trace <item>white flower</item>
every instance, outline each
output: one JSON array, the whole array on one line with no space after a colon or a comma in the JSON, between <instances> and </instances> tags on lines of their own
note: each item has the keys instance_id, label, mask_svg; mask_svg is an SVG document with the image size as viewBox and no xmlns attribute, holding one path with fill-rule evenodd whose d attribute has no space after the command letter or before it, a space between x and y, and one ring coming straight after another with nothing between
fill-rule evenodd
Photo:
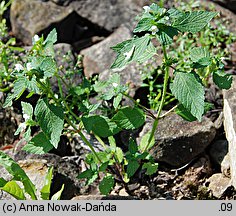
<instances>
[{"instance_id":1,"label":"white flower","mask_svg":"<svg viewBox=\"0 0 236 216\"><path fill-rule=\"evenodd\" d=\"M26 67L29 72L32 68L33 70L32 64L31 63L27 63L26 66Z\"/></svg>"},{"instance_id":2,"label":"white flower","mask_svg":"<svg viewBox=\"0 0 236 216\"><path fill-rule=\"evenodd\" d=\"M16 64L15 66L15 70L19 72L24 70L23 66L20 64Z\"/></svg>"},{"instance_id":3,"label":"white flower","mask_svg":"<svg viewBox=\"0 0 236 216\"><path fill-rule=\"evenodd\" d=\"M153 26L151 27L152 35L155 35L159 30L157 26Z\"/></svg>"},{"instance_id":4,"label":"white flower","mask_svg":"<svg viewBox=\"0 0 236 216\"><path fill-rule=\"evenodd\" d=\"M23 117L25 120L26 121L30 119L30 116L27 114L23 114Z\"/></svg>"},{"instance_id":5,"label":"white flower","mask_svg":"<svg viewBox=\"0 0 236 216\"><path fill-rule=\"evenodd\" d=\"M133 54L135 47L135 46L134 44L132 48L129 52L125 52L123 55L125 56L125 60L128 61L131 57Z\"/></svg>"},{"instance_id":6,"label":"white flower","mask_svg":"<svg viewBox=\"0 0 236 216\"><path fill-rule=\"evenodd\" d=\"M34 44L41 39L40 38L38 35L35 35L33 38L32 44L33 43Z\"/></svg>"},{"instance_id":7,"label":"white flower","mask_svg":"<svg viewBox=\"0 0 236 216\"><path fill-rule=\"evenodd\" d=\"M119 85L116 83L112 83L113 87L117 88L116 87Z\"/></svg>"},{"instance_id":8,"label":"white flower","mask_svg":"<svg viewBox=\"0 0 236 216\"><path fill-rule=\"evenodd\" d=\"M143 8L145 11L145 13L149 13L151 9L150 8L149 6L144 6Z\"/></svg>"},{"instance_id":9,"label":"white flower","mask_svg":"<svg viewBox=\"0 0 236 216\"><path fill-rule=\"evenodd\" d=\"M27 127L25 121L24 123L20 123L19 128L22 128L23 130L27 128L25 127Z\"/></svg>"}]
</instances>

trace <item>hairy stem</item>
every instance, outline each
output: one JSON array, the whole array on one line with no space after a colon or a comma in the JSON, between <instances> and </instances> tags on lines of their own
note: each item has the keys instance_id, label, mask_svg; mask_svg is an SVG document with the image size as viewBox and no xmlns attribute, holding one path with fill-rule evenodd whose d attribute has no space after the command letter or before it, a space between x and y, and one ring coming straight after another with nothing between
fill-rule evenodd
<instances>
[{"instance_id":1,"label":"hairy stem","mask_svg":"<svg viewBox=\"0 0 236 216\"><path fill-rule=\"evenodd\" d=\"M166 94L167 90L167 86L169 77L169 66L167 65L166 64L165 69L164 82L162 94L161 100L156 117L153 124L150 136L148 140L148 142L144 150L145 151L147 151L153 139L156 129L158 125L159 120L165 101ZM168 61L167 51L166 53L166 48L163 44L164 63Z\"/></svg>"}]
</instances>

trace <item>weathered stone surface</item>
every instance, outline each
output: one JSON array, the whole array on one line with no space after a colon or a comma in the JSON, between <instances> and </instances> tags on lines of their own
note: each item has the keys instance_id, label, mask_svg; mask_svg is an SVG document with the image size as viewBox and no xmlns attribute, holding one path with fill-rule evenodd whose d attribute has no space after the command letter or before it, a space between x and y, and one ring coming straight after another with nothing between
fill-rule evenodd
<instances>
[{"instance_id":1,"label":"weathered stone surface","mask_svg":"<svg viewBox=\"0 0 236 216\"><path fill-rule=\"evenodd\" d=\"M106 196L102 195L82 195L74 197L73 196L72 200L136 200L137 198L131 196L127 196L111 195Z\"/></svg>"},{"instance_id":2,"label":"weathered stone surface","mask_svg":"<svg viewBox=\"0 0 236 216\"><path fill-rule=\"evenodd\" d=\"M231 174L230 176L230 157L229 153L227 153L224 158L221 164L221 171L226 177L230 178Z\"/></svg>"},{"instance_id":3,"label":"weathered stone surface","mask_svg":"<svg viewBox=\"0 0 236 216\"><path fill-rule=\"evenodd\" d=\"M207 117L203 117L202 122L195 121L193 122L187 122L177 115L173 113L160 120L158 127L155 133L155 144L152 148L150 152L156 160L164 162L177 167L181 166L189 162L205 150L205 149L211 142L214 139L216 132L214 125ZM141 137L148 132L151 131L152 123L148 121L140 134L140 138Z\"/></svg>"},{"instance_id":4,"label":"weathered stone surface","mask_svg":"<svg viewBox=\"0 0 236 216\"><path fill-rule=\"evenodd\" d=\"M51 2L43 2L35 0L17 0L13 2L11 8L11 15L10 19L11 19L12 30L17 37L21 39L25 43L30 45L32 40L33 36L38 33L50 26L51 24L60 22L65 19L68 15L72 13L73 9L68 7L61 7Z\"/></svg>"},{"instance_id":5,"label":"weathered stone surface","mask_svg":"<svg viewBox=\"0 0 236 216\"><path fill-rule=\"evenodd\" d=\"M223 174L219 173L213 175L207 180L209 183L208 189L211 190L212 194L217 198L220 198L224 193L231 185L231 181L230 178L225 177Z\"/></svg>"},{"instance_id":6,"label":"weathered stone surface","mask_svg":"<svg viewBox=\"0 0 236 216\"><path fill-rule=\"evenodd\" d=\"M209 153L212 160L216 165L221 166L221 164L224 159L224 158L228 152L228 141L226 140L217 140L216 142L212 143L212 145L210 147Z\"/></svg>"},{"instance_id":7,"label":"weathered stone surface","mask_svg":"<svg viewBox=\"0 0 236 216\"><path fill-rule=\"evenodd\" d=\"M230 166L232 184L236 189L236 77L234 77L232 86L230 90L224 91L224 106L223 110L224 114L224 125L227 141L228 139L229 146Z\"/></svg>"}]
</instances>

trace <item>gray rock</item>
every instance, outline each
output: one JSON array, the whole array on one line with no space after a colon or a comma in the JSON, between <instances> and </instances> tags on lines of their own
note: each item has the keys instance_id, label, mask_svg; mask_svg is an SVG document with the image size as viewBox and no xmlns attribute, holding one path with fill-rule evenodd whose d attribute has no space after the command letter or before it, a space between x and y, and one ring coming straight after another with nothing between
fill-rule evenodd
<instances>
[{"instance_id":1,"label":"gray rock","mask_svg":"<svg viewBox=\"0 0 236 216\"><path fill-rule=\"evenodd\" d=\"M229 145L230 167L230 168L232 184L236 189L236 92L236 77L234 77L233 82L231 89L223 92L224 98L224 105L223 109L224 115L224 127L226 135Z\"/></svg>"},{"instance_id":2,"label":"gray rock","mask_svg":"<svg viewBox=\"0 0 236 216\"><path fill-rule=\"evenodd\" d=\"M224 158L221 164L221 171L226 177L230 178L231 174L230 176L230 157L229 153L227 153Z\"/></svg>"},{"instance_id":3,"label":"gray rock","mask_svg":"<svg viewBox=\"0 0 236 216\"><path fill-rule=\"evenodd\" d=\"M228 141L226 140L217 140L216 142L212 143L212 144L209 151L210 156L213 161L216 165L221 166L222 162L224 159L224 158L228 152Z\"/></svg>"},{"instance_id":4,"label":"gray rock","mask_svg":"<svg viewBox=\"0 0 236 216\"><path fill-rule=\"evenodd\" d=\"M72 200L137 200L137 198L136 197L128 196L111 195L106 196L102 195L82 195L74 197L73 196Z\"/></svg>"},{"instance_id":5,"label":"gray rock","mask_svg":"<svg viewBox=\"0 0 236 216\"><path fill-rule=\"evenodd\" d=\"M213 175L206 181L210 183L209 184L208 188L216 198L220 198L224 193L231 185L231 181L230 178L225 177L223 174L219 173Z\"/></svg>"},{"instance_id":6,"label":"gray rock","mask_svg":"<svg viewBox=\"0 0 236 216\"><path fill-rule=\"evenodd\" d=\"M43 2L36 0L17 0L12 2L11 9L10 17L12 28L12 30L16 36L20 39L25 43L29 45L31 44L32 38L35 35L49 27L51 25L63 21L68 15L72 13L73 9L68 7L61 7L51 2ZM66 30L67 34L69 34L68 29Z\"/></svg>"},{"instance_id":7,"label":"gray rock","mask_svg":"<svg viewBox=\"0 0 236 216\"><path fill-rule=\"evenodd\" d=\"M207 118L203 116L202 122L195 121L193 122L187 122L177 115L173 113L167 116L162 119L160 119L158 127L155 133L155 144L150 151L156 160L160 161L165 162L173 166L179 167L188 163L197 156L205 150L207 146L211 143L215 136L216 130L213 123ZM141 137L148 132L151 131L152 126L152 122L147 122L140 134L140 138Z\"/></svg>"}]
</instances>

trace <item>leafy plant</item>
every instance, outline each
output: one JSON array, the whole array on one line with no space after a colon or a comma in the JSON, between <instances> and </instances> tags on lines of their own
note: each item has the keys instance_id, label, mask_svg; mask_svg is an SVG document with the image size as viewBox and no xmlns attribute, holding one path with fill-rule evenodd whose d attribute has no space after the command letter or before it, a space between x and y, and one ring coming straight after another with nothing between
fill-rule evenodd
<instances>
[{"instance_id":1,"label":"leafy plant","mask_svg":"<svg viewBox=\"0 0 236 216\"><path fill-rule=\"evenodd\" d=\"M173 8L168 10L155 4L144 7L144 11L139 18L138 24L134 30L134 37L111 48L118 54L111 68L122 68L132 62L139 62L144 63L157 54L158 49L162 49L163 56L163 62L159 69L159 73L164 75L163 89L160 93L156 103L157 114L155 115L128 95L128 87L121 84L120 76L115 73L105 81L94 78L89 80L81 74L81 68L76 67L74 73L81 76L81 85L75 85L59 73L61 69L57 64L53 46L57 40L57 33L55 29L51 31L47 37L34 35L32 49L28 52L25 61L16 63L14 70L11 74L11 79L15 80L12 88L8 89L9 92L3 107L8 107L12 105L14 100L20 99L23 93L27 93L26 99L37 93L39 97L35 105L27 102L21 102L24 121L19 126L15 134L24 133L23 137L27 143L23 149L32 153L43 154L58 146L61 134L70 133L78 133L84 142L91 149L91 153L85 158L89 168L77 177L87 179L87 184L91 184L97 179L101 179L99 187L101 193L107 194L113 189L116 180L124 184L130 181L138 172L143 170L147 175L153 175L159 166L147 151L155 144L154 136L163 107L167 101L168 96L167 92L168 86L173 96L179 101L177 113L189 120L201 120L207 106L204 100L204 83L209 75L213 76L214 82L221 88L229 88L233 79L224 73L224 66L219 58L213 58L206 47L195 47L191 49L188 56L189 68L178 68L178 59L170 57L167 50L178 35L187 32L194 34L205 28L217 13L204 11L183 12ZM134 130L139 128L145 123L146 113L154 119L152 130L143 137L139 146L131 137L128 146L128 151L124 152L113 136L124 130ZM84 135L85 130L96 138L103 145L104 151L96 152L93 146ZM129 98L134 102L132 107L122 105L123 98ZM59 92L54 90L51 83L52 79L56 78ZM169 86L170 74L170 68L174 68L174 76L173 81ZM31 127L38 127L37 134L32 134ZM97 99L97 103L91 103L90 97ZM161 45L156 45L156 40Z\"/></svg>"},{"instance_id":2,"label":"leafy plant","mask_svg":"<svg viewBox=\"0 0 236 216\"><path fill-rule=\"evenodd\" d=\"M43 200L49 200L50 196L50 191L53 175L53 169L52 167L48 169L47 176L46 174L44 185L40 191L40 197L36 197L36 190L35 186L29 178L23 169L11 158L6 154L5 153L0 151L0 165L4 167L12 176L13 178L9 181L8 181L1 177L0 180L0 190L4 191L11 195L15 198L19 200L25 200L26 198L26 193L30 196L32 200L42 199ZM61 190L52 196L51 200L59 200L64 187L64 185L63 185ZM20 182L23 184L23 188L17 183Z\"/></svg>"}]
</instances>

